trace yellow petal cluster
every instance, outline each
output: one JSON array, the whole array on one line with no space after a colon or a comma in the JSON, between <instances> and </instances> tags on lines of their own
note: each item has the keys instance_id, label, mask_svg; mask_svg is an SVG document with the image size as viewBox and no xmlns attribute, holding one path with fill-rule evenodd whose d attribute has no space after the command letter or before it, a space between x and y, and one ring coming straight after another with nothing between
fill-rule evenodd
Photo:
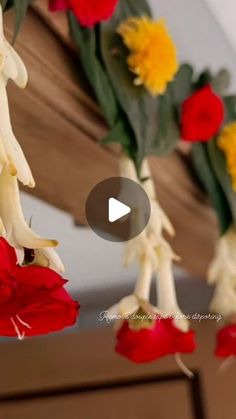
<instances>
[{"instance_id":1,"label":"yellow petal cluster","mask_svg":"<svg viewBox=\"0 0 236 419\"><path fill-rule=\"evenodd\" d=\"M232 187L235 192L236 192L236 122L235 122L225 126L217 141L218 147L224 152L226 159L227 166L227 170L231 177Z\"/></svg>"},{"instance_id":2,"label":"yellow petal cluster","mask_svg":"<svg viewBox=\"0 0 236 419\"><path fill-rule=\"evenodd\" d=\"M147 17L130 18L123 22L118 28L118 32L122 37L125 44L131 52L128 58L127 62L131 71L138 76L134 81L135 85L144 85L150 93L154 96L164 93L167 87L168 82L172 81L179 67L177 57L176 47L169 33L164 20L154 21Z\"/></svg>"}]
</instances>

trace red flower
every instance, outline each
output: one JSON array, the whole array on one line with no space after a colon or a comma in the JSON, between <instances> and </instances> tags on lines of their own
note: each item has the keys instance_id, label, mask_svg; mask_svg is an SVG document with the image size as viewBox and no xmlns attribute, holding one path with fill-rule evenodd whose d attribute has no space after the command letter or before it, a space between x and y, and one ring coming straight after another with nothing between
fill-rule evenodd
<instances>
[{"instance_id":1,"label":"red flower","mask_svg":"<svg viewBox=\"0 0 236 419\"><path fill-rule=\"evenodd\" d=\"M73 11L78 20L83 26L90 27L95 26L93 25L109 18L113 15L116 6L119 0L49 0L49 8L51 11L60 10L64 10L69 9Z\"/></svg>"},{"instance_id":2,"label":"red flower","mask_svg":"<svg viewBox=\"0 0 236 419\"><path fill-rule=\"evenodd\" d=\"M207 141L217 134L224 120L224 105L222 100L219 96L215 94L210 85L207 85L196 92L182 103L181 126L181 135L183 140L194 142L197 141Z\"/></svg>"},{"instance_id":3,"label":"red flower","mask_svg":"<svg viewBox=\"0 0 236 419\"><path fill-rule=\"evenodd\" d=\"M68 9L69 7L69 1L67 0L49 0L49 10L52 11L63 11Z\"/></svg>"},{"instance_id":4,"label":"red flower","mask_svg":"<svg viewBox=\"0 0 236 419\"><path fill-rule=\"evenodd\" d=\"M37 266L31 266L21 267L17 265L16 255L14 249L2 238L0 238L0 335L5 336L17 336L19 337L41 335L60 330L68 326L72 326L76 321L79 306L77 302L73 301L67 292L64 288L66 281L59 275L51 269Z\"/></svg>"},{"instance_id":5,"label":"red flower","mask_svg":"<svg viewBox=\"0 0 236 419\"><path fill-rule=\"evenodd\" d=\"M236 356L236 324L231 324L219 330L217 334L217 346L215 350L215 355L222 358L234 355Z\"/></svg>"},{"instance_id":6,"label":"red flower","mask_svg":"<svg viewBox=\"0 0 236 419\"><path fill-rule=\"evenodd\" d=\"M176 328L173 324L173 319L157 319L152 328L136 330L130 328L128 321L125 321L117 334L116 352L132 361L137 363L150 362L163 356L178 353L189 353L193 352L196 346L194 336L195 335L193 331L183 332Z\"/></svg>"}]
</instances>

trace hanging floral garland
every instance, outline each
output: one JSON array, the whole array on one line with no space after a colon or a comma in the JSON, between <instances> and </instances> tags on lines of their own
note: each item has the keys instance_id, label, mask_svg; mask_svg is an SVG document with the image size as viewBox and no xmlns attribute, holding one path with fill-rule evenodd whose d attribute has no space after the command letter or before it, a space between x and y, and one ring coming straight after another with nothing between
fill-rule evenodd
<instances>
[{"instance_id":1,"label":"hanging floral garland","mask_svg":"<svg viewBox=\"0 0 236 419\"><path fill-rule=\"evenodd\" d=\"M179 354L193 352L196 346L194 332L178 306L173 275L173 262L179 259L166 239L165 232L171 237L175 234L173 226L159 204L147 159L151 155L163 156L170 153L179 145L180 141L191 144L192 162L204 189L207 193L218 216L220 237L216 246L215 256L208 273L209 283L216 285L211 310L224 318L224 324L217 334L216 355L222 357L236 355L236 227L236 96L226 95L230 80L226 69L214 74L207 70L197 75L189 64L179 64L177 50L169 32L164 19L154 20L146 0L49 0L49 10L54 11L67 11L72 39L77 47L79 58L109 127L109 133L101 144L118 143L122 149L120 160L120 175L139 183L148 195L151 203L151 215L149 223L140 235L126 244L125 261L128 266L133 260L139 265L139 275L132 295L125 297L108 311L118 316L116 352L135 362L148 362L169 354L175 355L180 363ZM34 248L35 262L43 258L52 268L55 262L55 254L48 250L50 241L35 238L29 241L20 241L14 230L12 240L13 222L19 232L19 223L14 221L16 216L22 220L22 215L13 214L10 220L4 212L5 205L12 208L11 199L19 200L16 176L24 183L30 185L33 181L21 151L12 157L2 145L4 157L7 152L0 188L0 194L4 194L4 198L0 199L0 210L8 242L15 247ZM4 1L6 8L14 4L16 8L16 34L27 8L28 0L20 10L19 1ZM154 276L158 293L157 303L154 307L150 302L150 288ZM23 66L19 75L9 75L21 88L25 83ZM1 83L4 91L5 73L2 69L3 79ZM16 192L7 195L10 186ZM30 228L24 224L24 232Z\"/></svg>"},{"instance_id":2,"label":"hanging floral garland","mask_svg":"<svg viewBox=\"0 0 236 419\"><path fill-rule=\"evenodd\" d=\"M0 284L0 336L16 336L21 339L27 336L32 336L44 334L60 330L75 324L78 312L78 303L72 300L64 287L67 282L58 274L64 270L63 264L53 248L59 243L55 240L45 239L34 233L25 221L21 206L18 181L31 188L35 186L30 168L21 148L13 132L10 119L6 87L10 78L20 88L26 87L28 77L26 68L20 57L4 37L1 5L0 8L0 39L1 43L0 66L0 107L1 111L0 132L0 214L1 226L0 249L0 269L1 273Z\"/></svg>"}]
</instances>

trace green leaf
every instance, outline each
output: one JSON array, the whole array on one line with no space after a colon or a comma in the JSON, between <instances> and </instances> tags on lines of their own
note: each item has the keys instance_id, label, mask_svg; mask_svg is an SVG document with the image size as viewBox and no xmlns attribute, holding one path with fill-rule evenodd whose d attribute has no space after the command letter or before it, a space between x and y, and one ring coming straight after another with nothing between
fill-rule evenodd
<instances>
[{"instance_id":1,"label":"green leaf","mask_svg":"<svg viewBox=\"0 0 236 419\"><path fill-rule=\"evenodd\" d=\"M119 15L120 13L121 8L122 10L122 15L123 19L121 20L124 20L130 17L134 17L136 16L141 17L146 16L151 17L151 11L147 1L145 0L119 0L119 4L117 7L118 10L116 11L115 15Z\"/></svg>"},{"instance_id":2,"label":"green leaf","mask_svg":"<svg viewBox=\"0 0 236 419\"><path fill-rule=\"evenodd\" d=\"M213 77L209 69L207 69L200 73L199 77L195 83L194 84L194 90L197 90L212 82L213 78Z\"/></svg>"},{"instance_id":3,"label":"green leaf","mask_svg":"<svg viewBox=\"0 0 236 419\"><path fill-rule=\"evenodd\" d=\"M192 156L194 167L199 179L207 192L209 196L213 206L215 209L218 217L220 229L222 234L227 231L227 230L232 223L232 215L229 204L227 198L217 177L213 168L211 159L208 152L208 147L206 144L198 142L193 144L192 151ZM212 144L212 141L207 144Z\"/></svg>"},{"instance_id":4,"label":"green leaf","mask_svg":"<svg viewBox=\"0 0 236 419\"><path fill-rule=\"evenodd\" d=\"M136 157L137 151L135 139L131 128L128 122L125 118L120 117L119 121L117 123L114 127L110 129L109 133L100 141L101 145L107 145L113 143L120 144L124 152L135 162L137 159Z\"/></svg>"},{"instance_id":5,"label":"green leaf","mask_svg":"<svg viewBox=\"0 0 236 419\"><path fill-rule=\"evenodd\" d=\"M125 114L122 110L116 98L114 90L109 78L100 59L97 43L97 35L94 30L91 29L81 28L73 14L69 12L69 19L72 36L77 47L78 47L80 59L87 77L95 93L98 102L111 131L101 143L106 144L113 142L121 144L130 157L135 159L136 153L136 145L134 135Z\"/></svg>"},{"instance_id":6,"label":"green leaf","mask_svg":"<svg viewBox=\"0 0 236 419\"><path fill-rule=\"evenodd\" d=\"M3 11L8 7L6 6L10 7L9 6L10 1L6 0L1 0L1 3ZM13 3L12 0L11 3Z\"/></svg>"},{"instance_id":7,"label":"green leaf","mask_svg":"<svg viewBox=\"0 0 236 419\"><path fill-rule=\"evenodd\" d=\"M69 19L71 34L75 43L78 48L82 65L87 77L93 88L98 101L109 126L112 127L117 123L118 117L118 111L117 104L113 89L109 79L97 55L97 50L96 35L94 29L82 28L73 14L69 11Z\"/></svg>"},{"instance_id":8,"label":"green leaf","mask_svg":"<svg viewBox=\"0 0 236 419\"><path fill-rule=\"evenodd\" d=\"M137 144L138 153L137 160L138 158L137 165L139 165L145 153L145 144L148 138L148 132L150 129L150 121L152 109L151 102L156 106L156 117L153 118L157 121L157 101L148 94L143 87L138 87L133 84L133 75L128 69L127 62L126 64L127 54L126 49L120 37L116 34L115 30L118 25L118 21L116 25L116 18L113 20L102 24L101 31L101 50L103 59L121 107L125 113L134 132ZM113 51L117 51L114 56Z\"/></svg>"},{"instance_id":9,"label":"green leaf","mask_svg":"<svg viewBox=\"0 0 236 419\"><path fill-rule=\"evenodd\" d=\"M225 123L235 122L236 120L236 96L228 96L223 98L225 106Z\"/></svg>"},{"instance_id":10,"label":"green leaf","mask_svg":"<svg viewBox=\"0 0 236 419\"><path fill-rule=\"evenodd\" d=\"M129 149L130 145L130 137L128 134L128 129L125 129L124 123L123 120L119 120L117 124L111 129L105 138L101 140L101 144L106 145L106 144L117 143L122 145L125 149Z\"/></svg>"},{"instance_id":11,"label":"green leaf","mask_svg":"<svg viewBox=\"0 0 236 419\"><path fill-rule=\"evenodd\" d=\"M188 64L184 64L182 65L181 65L178 72L175 77L174 81L170 84L170 90L173 98L174 104L179 105L191 95L193 91L192 85L193 75L193 67Z\"/></svg>"},{"instance_id":12,"label":"green leaf","mask_svg":"<svg viewBox=\"0 0 236 419\"><path fill-rule=\"evenodd\" d=\"M159 156L168 154L172 152L175 148L179 142L180 134L178 126L175 117L175 110L172 102L172 98L169 89L164 96L160 96L158 101L159 105L158 110L158 128L156 134L153 138L151 144L147 143L146 149L146 153L150 155L155 154L159 155Z\"/></svg>"},{"instance_id":13,"label":"green leaf","mask_svg":"<svg viewBox=\"0 0 236 419\"><path fill-rule=\"evenodd\" d=\"M221 69L213 79L212 82L213 89L220 95L222 96L225 95L230 84L231 79L229 71L226 69Z\"/></svg>"},{"instance_id":14,"label":"green leaf","mask_svg":"<svg viewBox=\"0 0 236 419\"><path fill-rule=\"evenodd\" d=\"M211 163L218 180L223 190L226 197L231 210L232 215L235 225L236 223L236 193L233 191L231 178L227 171L226 161L224 153L220 150L216 142L216 138L214 140L208 143L208 150Z\"/></svg>"},{"instance_id":15,"label":"green leaf","mask_svg":"<svg viewBox=\"0 0 236 419\"><path fill-rule=\"evenodd\" d=\"M15 14L15 26L13 38L13 44L14 44L20 29L23 21L26 15L27 10L30 2L30 0L14 0Z\"/></svg>"},{"instance_id":16,"label":"green leaf","mask_svg":"<svg viewBox=\"0 0 236 419\"><path fill-rule=\"evenodd\" d=\"M169 102L169 99L157 98L152 97L148 91L143 87L134 85L134 76L127 66L127 50L121 38L117 33L117 29L122 22L129 17L140 16L150 13L146 1L140 0L136 1L130 0L120 0L116 12L111 19L101 25L100 47L103 60L119 102L126 115L135 135L137 146L137 156L136 165L138 170L145 155L159 153L160 149L162 154L166 153L176 145L176 136L174 132L172 139L170 133L174 131L174 111ZM163 109L167 111L166 116ZM160 123L160 133L158 132L159 128Z\"/></svg>"}]
</instances>

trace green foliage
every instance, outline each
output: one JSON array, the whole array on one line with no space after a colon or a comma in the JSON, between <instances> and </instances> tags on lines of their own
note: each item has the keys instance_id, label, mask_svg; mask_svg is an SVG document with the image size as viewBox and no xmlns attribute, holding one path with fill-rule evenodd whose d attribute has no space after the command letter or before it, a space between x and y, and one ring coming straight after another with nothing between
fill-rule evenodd
<instances>
[{"instance_id":1,"label":"green foliage","mask_svg":"<svg viewBox=\"0 0 236 419\"><path fill-rule=\"evenodd\" d=\"M225 95L230 84L230 74L228 70L226 69L221 69L212 80L212 86L215 92L222 96L224 96Z\"/></svg>"},{"instance_id":2,"label":"green foliage","mask_svg":"<svg viewBox=\"0 0 236 419\"><path fill-rule=\"evenodd\" d=\"M134 159L136 152L135 139L129 125L125 115L119 105L112 85L100 58L98 39L99 38L98 34L94 29L82 28L73 14L70 11L69 16L70 29L72 37L79 51L80 59L86 75L93 89L104 116L110 128L110 132L106 138L102 142L102 144L107 144L113 142L120 143L126 152Z\"/></svg>"},{"instance_id":3,"label":"green foliage","mask_svg":"<svg viewBox=\"0 0 236 419\"><path fill-rule=\"evenodd\" d=\"M15 11L15 25L12 44L13 43L14 44L22 24L25 18L29 4L33 1L31 0L1 0L2 7L4 11L5 11L13 7L14 7Z\"/></svg>"},{"instance_id":4,"label":"green foliage","mask_svg":"<svg viewBox=\"0 0 236 419\"><path fill-rule=\"evenodd\" d=\"M202 72L201 72L195 83L193 85L193 89L194 91L200 89L206 85L209 84L211 84L213 80L213 76L209 69L206 69Z\"/></svg>"},{"instance_id":5,"label":"green foliage","mask_svg":"<svg viewBox=\"0 0 236 419\"><path fill-rule=\"evenodd\" d=\"M13 6L13 0L1 0L1 3L3 11L4 11L8 8Z\"/></svg>"},{"instance_id":6,"label":"green foliage","mask_svg":"<svg viewBox=\"0 0 236 419\"><path fill-rule=\"evenodd\" d=\"M216 176L223 190L231 210L232 215L234 223L236 224L236 193L233 191L232 186L231 178L227 171L225 155L219 148L216 143L216 139L212 140L214 141L209 142L207 146L208 148L209 158Z\"/></svg>"},{"instance_id":7,"label":"green foliage","mask_svg":"<svg viewBox=\"0 0 236 419\"><path fill-rule=\"evenodd\" d=\"M119 119L116 125L111 129L107 135L101 142L102 145L106 145L108 144L115 143L120 144L122 148L129 156L133 161L137 161L136 154L136 145L134 135L128 122L125 117Z\"/></svg>"},{"instance_id":8,"label":"green foliage","mask_svg":"<svg viewBox=\"0 0 236 419\"><path fill-rule=\"evenodd\" d=\"M27 12L28 7L30 3L30 0L14 0L15 16L15 28L13 38L13 43L14 43L16 39Z\"/></svg>"},{"instance_id":9,"label":"green foliage","mask_svg":"<svg viewBox=\"0 0 236 419\"><path fill-rule=\"evenodd\" d=\"M118 9L116 14L115 12L115 16L120 16L122 13L122 20L124 20L130 17L136 16L138 17L147 16L151 17L151 11L149 7L148 2L145 0L119 0Z\"/></svg>"},{"instance_id":10,"label":"green foliage","mask_svg":"<svg viewBox=\"0 0 236 419\"><path fill-rule=\"evenodd\" d=\"M170 85L170 89L172 96L173 101L175 105L179 105L190 96L193 92L193 76L194 74L192 66L188 64L182 64L179 69L178 73L176 75L174 80Z\"/></svg>"},{"instance_id":11,"label":"green foliage","mask_svg":"<svg viewBox=\"0 0 236 419\"><path fill-rule=\"evenodd\" d=\"M232 96L227 96L223 98L225 106L225 123L229 123L234 122L236 121L236 96Z\"/></svg>"},{"instance_id":12,"label":"green foliage","mask_svg":"<svg viewBox=\"0 0 236 419\"><path fill-rule=\"evenodd\" d=\"M151 155L153 154L161 156L171 153L175 148L179 140L180 135L178 125L176 120L175 109L173 105L173 99L169 88L165 94L165 95L159 97L158 102L158 111L157 120L154 122L157 124L156 129L156 134L152 138L151 144L147 143L146 148L146 154Z\"/></svg>"},{"instance_id":13,"label":"green foliage","mask_svg":"<svg viewBox=\"0 0 236 419\"><path fill-rule=\"evenodd\" d=\"M208 144L199 142L194 144L192 148L192 158L195 170L198 177L209 196L212 204L217 214L219 222L220 229L222 234L227 231L227 230L232 223L232 214L224 189L222 186L221 182L216 175L215 170L215 163L213 167L212 156L213 158L212 152L209 153L209 148L211 149L213 144L215 148L213 140L208 143Z\"/></svg>"},{"instance_id":14,"label":"green foliage","mask_svg":"<svg viewBox=\"0 0 236 419\"><path fill-rule=\"evenodd\" d=\"M174 107L169 92L164 96L157 98L152 97L148 91L143 87L134 85L134 76L130 71L127 64L127 56L128 52L121 38L117 33L117 29L124 20L131 16L151 15L146 1L142 0L135 1L131 0L121 0L118 5L116 12L109 21L102 23L101 28L100 48L104 64L113 86L118 101L127 118L135 136L137 149L136 160L136 166L139 168L144 157L150 154L166 154L176 146L179 136L178 130L175 119Z\"/></svg>"},{"instance_id":15,"label":"green foliage","mask_svg":"<svg viewBox=\"0 0 236 419\"><path fill-rule=\"evenodd\" d=\"M99 59L96 34L94 29L82 28L79 24L75 16L69 11L69 18L71 34L80 54L80 59L88 79L93 87L95 93L109 126L112 127L116 124L118 117L118 112L117 103L113 89L109 79Z\"/></svg>"}]
</instances>

